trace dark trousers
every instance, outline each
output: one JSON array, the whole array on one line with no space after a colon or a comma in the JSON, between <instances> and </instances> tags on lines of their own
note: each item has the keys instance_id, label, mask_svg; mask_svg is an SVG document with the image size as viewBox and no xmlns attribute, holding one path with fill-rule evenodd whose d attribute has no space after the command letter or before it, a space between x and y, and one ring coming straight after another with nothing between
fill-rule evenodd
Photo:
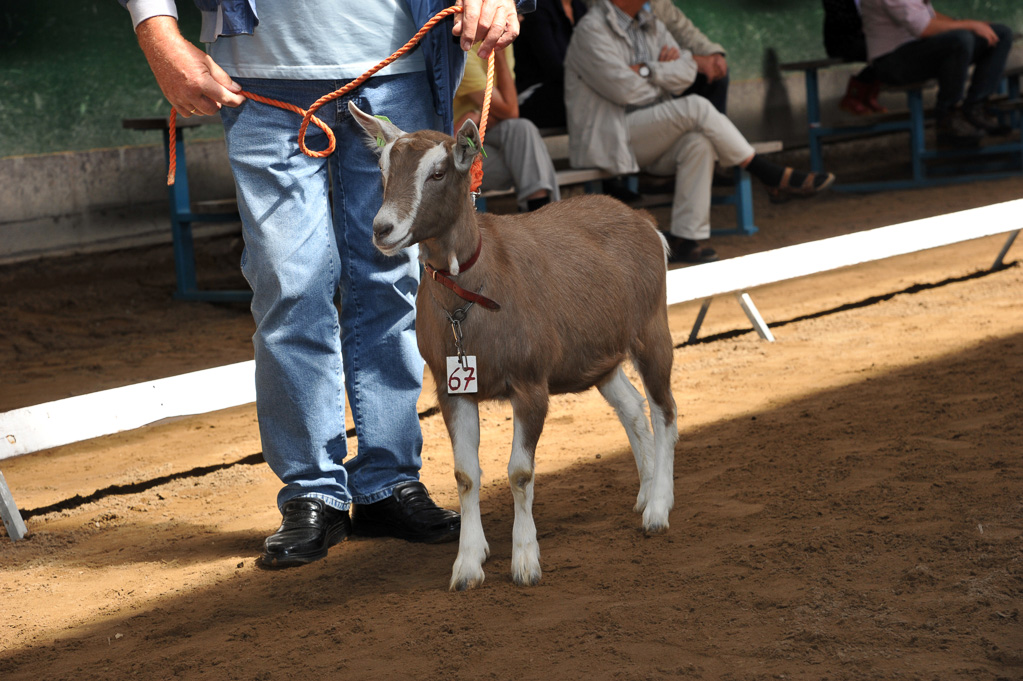
<instances>
[{"instance_id":1,"label":"dark trousers","mask_svg":"<svg viewBox=\"0 0 1023 681\"><path fill-rule=\"evenodd\" d=\"M874 71L881 82L894 85L907 85L937 78L939 85L935 112L938 117L948 114L961 100L969 105L983 101L996 92L1012 44L1012 31L1004 25L990 24L1000 40L992 47L987 41L968 30L955 30L910 42L873 61ZM970 64L975 66L968 90L965 90Z\"/></svg>"},{"instance_id":2,"label":"dark trousers","mask_svg":"<svg viewBox=\"0 0 1023 681\"><path fill-rule=\"evenodd\" d=\"M726 114L729 79L728 75L713 82L709 82L704 74L699 74L693 84L679 96L695 94L699 95L709 100L720 113Z\"/></svg>"}]
</instances>

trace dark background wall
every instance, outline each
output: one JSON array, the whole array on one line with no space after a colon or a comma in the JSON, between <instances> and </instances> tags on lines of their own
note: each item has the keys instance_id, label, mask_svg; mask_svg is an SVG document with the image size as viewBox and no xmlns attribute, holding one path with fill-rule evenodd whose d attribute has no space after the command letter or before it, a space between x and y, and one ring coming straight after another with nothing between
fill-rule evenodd
<instances>
[{"instance_id":1,"label":"dark background wall","mask_svg":"<svg viewBox=\"0 0 1023 681\"><path fill-rule=\"evenodd\" d=\"M156 134L122 130L120 120L125 117L167 114L168 108L135 41L127 12L114 0L0 0L0 157L156 143ZM822 8L818 0L675 0L706 33L729 49L734 81L762 77L766 51L772 48L782 62L823 56L821 41ZM937 6L948 14L1002 21L1017 30L1023 30L1023 4L1018 0L937 0ZM179 0L183 33L194 40L199 32L198 13L188 0ZM219 135L213 125L189 138L194 139Z\"/></svg>"}]
</instances>

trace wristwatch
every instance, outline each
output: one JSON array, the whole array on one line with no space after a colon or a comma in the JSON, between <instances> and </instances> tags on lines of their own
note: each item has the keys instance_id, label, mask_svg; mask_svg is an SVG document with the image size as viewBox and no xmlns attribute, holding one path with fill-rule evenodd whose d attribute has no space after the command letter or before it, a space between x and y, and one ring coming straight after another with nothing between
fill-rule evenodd
<instances>
[{"instance_id":1,"label":"wristwatch","mask_svg":"<svg viewBox=\"0 0 1023 681\"><path fill-rule=\"evenodd\" d=\"M645 63L641 63L638 70L638 75L644 78L649 78L651 74L651 70L649 66Z\"/></svg>"}]
</instances>

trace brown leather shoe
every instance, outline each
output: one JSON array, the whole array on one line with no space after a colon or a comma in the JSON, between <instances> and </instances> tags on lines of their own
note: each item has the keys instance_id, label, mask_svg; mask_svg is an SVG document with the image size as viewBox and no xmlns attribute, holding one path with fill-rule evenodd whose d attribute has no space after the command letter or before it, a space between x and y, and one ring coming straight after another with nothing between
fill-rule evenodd
<instances>
[{"instance_id":1,"label":"brown leather shoe","mask_svg":"<svg viewBox=\"0 0 1023 681\"><path fill-rule=\"evenodd\" d=\"M266 539L260 561L264 567L279 568L299 566L325 557L330 547L345 540L351 533L351 522L348 512L332 508L319 498L297 497L286 502L282 507L282 523L276 532Z\"/></svg>"},{"instance_id":2,"label":"brown leather shoe","mask_svg":"<svg viewBox=\"0 0 1023 681\"><path fill-rule=\"evenodd\" d=\"M426 487L420 481L407 481L394 487L390 496L374 503L354 505L352 511L353 533L358 536L373 537L389 536L412 542L433 543L449 542L458 539L460 531L460 515L456 512L438 507L430 497Z\"/></svg>"}]
</instances>

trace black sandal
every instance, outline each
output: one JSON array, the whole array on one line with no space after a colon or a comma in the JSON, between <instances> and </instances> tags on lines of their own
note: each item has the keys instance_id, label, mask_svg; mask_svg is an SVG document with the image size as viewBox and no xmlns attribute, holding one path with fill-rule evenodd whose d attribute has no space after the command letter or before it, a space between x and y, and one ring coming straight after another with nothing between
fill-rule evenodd
<instances>
[{"instance_id":1,"label":"black sandal","mask_svg":"<svg viewBox=\"0 0 1023 681\"><path fill-rule=\"evenodd\" d=\"M818 174L809 172L800 186L792 186L790 182L794 169L790 167L785 167L779 186L773 187L768 187L767 190L772 203L783 203L792 198L809 198L830 187L835 182L835 176L831 173Z\"/></svg>"}]
</instances>

